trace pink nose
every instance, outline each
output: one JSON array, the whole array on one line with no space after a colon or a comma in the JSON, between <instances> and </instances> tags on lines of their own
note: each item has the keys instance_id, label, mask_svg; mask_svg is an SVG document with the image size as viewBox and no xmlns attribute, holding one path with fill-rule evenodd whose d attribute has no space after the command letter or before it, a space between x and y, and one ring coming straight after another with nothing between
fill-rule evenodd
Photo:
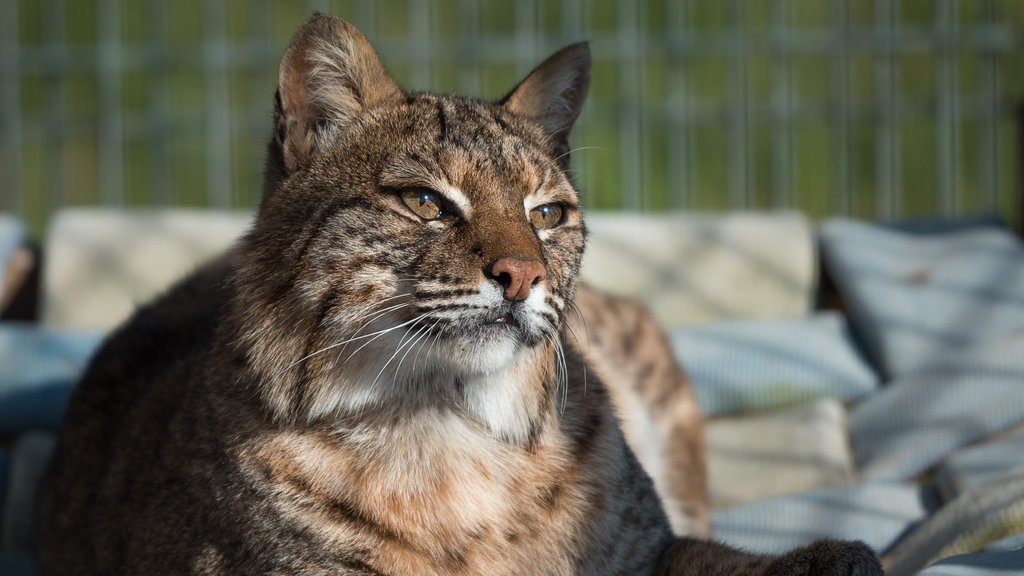
<instances>
[{"instance_id":1,"label":"pink nose","mask_svg":"<svg viewBox=\"0 0 1024 576\"><path fill-rule=\"evenodd\" d=\"M497 260L491 267L490 274L504 289L504 298L511 301L523 301L529 296L530 288L545 279L544 267L541 263L534 260L522 259L514 257L504 257Z\"/></svg>"}]
</instances>

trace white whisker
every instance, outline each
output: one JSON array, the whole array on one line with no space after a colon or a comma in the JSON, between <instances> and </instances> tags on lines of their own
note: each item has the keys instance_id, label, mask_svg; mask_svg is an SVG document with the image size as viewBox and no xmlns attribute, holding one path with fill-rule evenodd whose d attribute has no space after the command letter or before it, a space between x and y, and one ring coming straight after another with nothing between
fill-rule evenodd
<instances>
[{"instance_id":1,"label":"white whisker","mask_svg":"<svg viewBox=\"0 0 1024 576\"><path fill-rule=\"evenodd\" d=\"M578 151L589 150L607 150L602 147L588 146L583 147L579 147L568 151L554 158L556 162L562 158Z\"/></svg>"},{"instance_id":2,"label":"white whisker","mask_svg":"<svg viewBox=\"0 0 1024 576\"><path fill-rule=\"evenodd\" d=\"M409 345L407 350L400 360L395 369L395 372L393 380L393 385L404 361L411 351L416 347L417 343L424 341L425 337L429 336L430 327L421 327L417 333L418 335L416 339ZM415 361L414 363L414 372L415 370Z\"/></svg>"},{"instance_id":3,"label":"white whisker","mask_svg":"<svg viewBox=\"0 0 1024 576\"><path fill-rule=\"evenodd\" d=\"M395 330L414 323L427 316L427 314L425 313L413 319L383 330L353 339L352 340L367 338L371 336L374 337L364 343L358 348L346 357L345 362L351 359L356 354L368 345L382 336Z\"/></svg>"},{"instance_id":4,"label":"white whisker","mask_svg":"<svg viewBox=\"0 0 1024 576\"><path fill-rule=\"evenodd\" d=\"M576 343L578 348L582 353L581 343L568 321L564 325ZM585 361L582 366L583 370L583 394L586 395L587 389L587 364ZM580 314L581 321L583 321L585 332L587 329L585 320ZM588 334L587 347L587 351L589 354L589 336ZM571 304L575 307L575 303Z\"/></svg>"},{"instance_id":5,"label":"white whisker","mask_svg":"<svg viewBox=\"0 0 1024 576\"><path fill-rule=\"evenodd\" d=\"M401 351L415 341L414 336L419 334L423 327L420 327L414 334L411 327L408 331L406 335L401 339L396 347L395 351L391 356L384 364L369 386L371 392L375 387L377 382L388 366ZM416 319L418 321L427 315L424 315Z\"/></svg>"},{"instance_id":6,"label":"white whisker","mask_svg":"<svg viewBox=\"0 0 1024 576\"><path fill-rule=\"evenodd\" d=\"M428 350L432 351L436 345L443 331L439 330L435 334L434 338L432 339ZM420 354L423 350L423 347L417 353L416 357L414 357L414 370ZM439 319L432 325L430 329L434 330L442 321Z\"/></svg>"},{"instance_id":7,"label":"white whisker","mask_svg":"<svg viewBox=\"0 0 1024 576\"><path fill-rule=\"evenodd\" d=\"M285 367L279 372L278 376L296 365L308 359L338 347L343 346L351 342L386 332L391 330L391 328L361 336L353 337L337 343L334 343L302 357L294 361ZM395 309L410 305L408 304L401 304L394 307Z\"/></svg>"}]
</instances>

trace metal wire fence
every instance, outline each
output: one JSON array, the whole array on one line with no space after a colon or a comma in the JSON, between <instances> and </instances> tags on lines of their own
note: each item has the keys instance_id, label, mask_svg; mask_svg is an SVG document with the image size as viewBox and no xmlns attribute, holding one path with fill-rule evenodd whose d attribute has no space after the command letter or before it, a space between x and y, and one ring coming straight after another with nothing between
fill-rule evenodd
<instances>
[{"instance_id":1,"label":"metal wire fence","mask_svg":"<svg viewBox=\"0 0 1024 576\"><path fill-rule=\"evenodd\" d=\"M590 207L646 210L793 207L814 215L845 214L882 219L995 212L1016 221L1014 109L1024 87L1024 0L651 0L612 2L517 0L328 0L284 3L267 0L0 0L0 210L19 214L40 232L54 210L64 205L251 207L258 201L262 149L268 134L277 60L291 33L314 9L350 19L375 42L394 75L408 88L463 92L487 98L499 97L549 52L570 41L590 39L595 61L591 97L574 137L577 178Z\"/></svg>"}]
</instances>

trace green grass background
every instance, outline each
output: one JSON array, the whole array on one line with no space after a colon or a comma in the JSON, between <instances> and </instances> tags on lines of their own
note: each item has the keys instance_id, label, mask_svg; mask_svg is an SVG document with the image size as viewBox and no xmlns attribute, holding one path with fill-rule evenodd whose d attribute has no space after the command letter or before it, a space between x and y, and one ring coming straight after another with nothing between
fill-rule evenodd
<instances>
[{"instance_id":1,"label":"green grass background","mask_svg":"<svg viewBox=\"0 0 1024 576\"><path fill-rule=\"evenodd\" d=\"M586 26L576 38L564 32L562 2L537 2L533 22L537 36L523 38L515 0L478 2L476 53L451 40L466 37L465 1L434 0L429 36L416 45L417 28L408 16L418 0L377 2L372 22L364 18L366 3L332 0L321 3L331 13L352 20L387 55L406 56L388 62L393 75L406 87L446 92L471 90L483 98L498 98L534 63L566 41L591 37L596 57L591 96L574 138L579 181L591 208L662 210L677 207L704 210L793 207L816 217L842 212L863 218L932 216L944 212L937 195L936 124L927 117L898 122L899 176L890 214L878 203L875 128L870 115L877 98L874 55L865 51L850 55L850 106L860 111L848 134L848 196L836 191L837 126L830 121L792 126L791 187L782 194L772 186L774 138L770 124L755 124L747 133L746 177L741 199L730 198L729 127L722 121L692 128L687 180L673 184L669 179L676 161L667 144L683 125L666 121L674 66L685 71L692 108L715 111L736 95L730 92L728 51L678 60L654 47L636 66L611 56L622 24L622 6L615 2L585 2ZM95 0L18 1L19 44L24 53L76 60L80 65L56 71L23 67L20 84L22 134L20 186L0 172L0 211L17 210L37 234L43 232L52 212L60 207L104 204L99 144L104 105L95 64L99 41L97 22L112 3L123 60L117 107L123 112L123 175L123 198L111 200L129 206L206 206L223 196L228 207L247 208L256 204L278 58L292 33L310 13L309 3L227 0L221 5L229 59L246 63L211 77L201 67L212 34L210 5L202 0L179 0L163 5L165 39L154 39L152 2ZM1013 222L1017 211L1013 110L1024 93L1024 54L1017 50L1000 58L997 197L992 205L982 192L984 132L969 119L959 124L956 214L995 210ZM833 56L826 52L792 58L793 105L830 108L837 103L830 81ZM205 130L212 120L207 83L226 81L229 135L224 156L230 164L229 191L211 191L206 167L212 156ZM897 91L907 106L933 106L938 89L934 53L926 46L900 57ZM773 83L772 56L749 51L743 75L747 102L756 107L770 101ZM729 1L691 0L689 27L700 34L732 30ZM650 42L679 30L666 1L645 0L635 3L638 25ZM790 0L793 30L829 29L837 3L818 0ZM959 101L966 107L980 91L981 61L976 51L957 49L955 60ZM930 30L934 24L936 1L899 1L897 29L907 32ZM771 28L773 1L748 0L738 37ZM1018 36L1024 33L1024 0L993 1L996 19ZM962 31L986 19L986 1L954 1L955 20ZM873 26L877 2L851 0L845 4L851 29ZM527 53L501 61L482 61L483 48L503 43ZM168 131L153 130L148 119L157 106L166 107ZM146 45L165 49L166 62L150 59ZM632 126L636 141L623 139L623 126ZM622 87L635 79L639 89L629 94ZM54 32L55 10L64 29Z\"/></svg>"}]
</instances>

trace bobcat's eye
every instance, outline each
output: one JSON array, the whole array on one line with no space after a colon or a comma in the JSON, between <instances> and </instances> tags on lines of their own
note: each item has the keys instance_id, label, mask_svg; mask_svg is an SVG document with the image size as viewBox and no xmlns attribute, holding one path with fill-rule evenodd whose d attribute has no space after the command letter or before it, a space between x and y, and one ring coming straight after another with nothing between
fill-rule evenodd
<instances>
[{"instance_id":1,"label":"bobcat's eye","mask_svg":"<svg viewBox=\"0 0 1024 576\"><path fill-rule=\"evenodd\" d=\"M557 203L552 203L539 206L531 210L529 215L530 221L534 228L538 230L544 230L553 228L561 224L563 220L564 210L562 205Z\"/></svg>"},{"instance_id":2,"label":"bobcat's eye","mask_svg":"<svg viewBox=\"0 0 1024 576\"><path fill-rule=\"evenodd\" d=\"M431 221L439 218L443 215L442 202L438 195L426 189L420 188L409 188L401 191L401 198L408 208L415 214L425 220Z\"/></svg>"}]
</instances>

